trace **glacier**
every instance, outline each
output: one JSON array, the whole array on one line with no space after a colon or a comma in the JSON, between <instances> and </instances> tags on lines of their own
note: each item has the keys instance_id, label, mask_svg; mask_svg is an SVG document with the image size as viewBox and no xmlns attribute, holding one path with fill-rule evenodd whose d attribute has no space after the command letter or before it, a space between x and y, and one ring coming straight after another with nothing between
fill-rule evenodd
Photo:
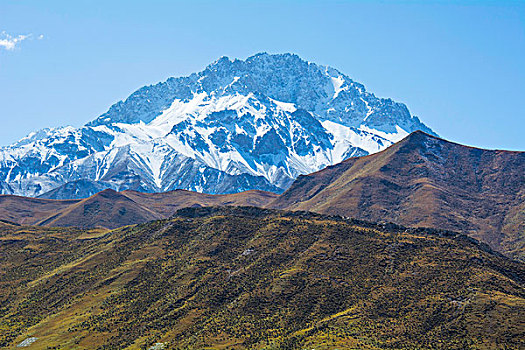
<instances>
[{"instance_id":1,"label":"glacier","mask_svg":"<svg viewBox=\"0 0 525 350\"><path fill-rule=\"evenodd\" d=\"M184 189L208 193L232 193L253 189L282 192L300 175L310 173L340 162L347 158L379 152L414 131L420 130L437 135L412 114L404 104L377 97L363 86L337 70L306 61L294 54L276 54L260 53L243 60L222 57L208 66L201 72L140 88L126 99L111 106L107 112L78 129L68 126L37 131L11 145L0 148L0 193L61 199L86 197L106 188L118 190L130 189L147 192L156 192Z\"/></svg>"}]
</instances>

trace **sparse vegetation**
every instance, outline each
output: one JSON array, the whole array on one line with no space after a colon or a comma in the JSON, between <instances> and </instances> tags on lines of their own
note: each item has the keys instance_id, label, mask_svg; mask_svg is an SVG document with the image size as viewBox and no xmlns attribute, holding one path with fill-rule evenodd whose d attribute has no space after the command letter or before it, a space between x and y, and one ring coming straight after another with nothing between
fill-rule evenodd
<instances>
[{"instance_id":1,"label":"sparse vegetation","mask_svg":"<svg viewBox=\"0 0 525 350\"><path fill-rule=\"evenodd\" d=\"M30 349L147 349L162 343L165 349L336 349L519 349L525 346L523 317L525 304L524 264L507 259L472 239L452 232L433 229L409 229L391 224L378 225L365 222L303 212L285 212L245 207L241 208L191 208L180 210L175 217L111 231L24 227L0 223L0 345L11 348L28 337L38 337Z\"/></svg>"}]
</instances>

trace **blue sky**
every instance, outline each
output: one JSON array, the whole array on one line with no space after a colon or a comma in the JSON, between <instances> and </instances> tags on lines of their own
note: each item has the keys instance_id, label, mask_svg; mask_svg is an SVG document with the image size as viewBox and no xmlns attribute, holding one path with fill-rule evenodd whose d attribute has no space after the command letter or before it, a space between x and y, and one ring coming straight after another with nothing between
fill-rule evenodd
<instances>
[{"instance_id":1,"label":"blue sky","mask_svg":"<svg viewBox=\"0 0 525 350\"><path fill-rule=\"evenodd\" d=\"M244 1L53 1L1 0L0 6L0 145L9 144L34 130L46 127L67 125L80 126L106 111L110 105L126 97L139 87L200 70L220 56L243 59L261 51L273 53L293 52L310 61L335 67L361 83L378 96L392 98L407 105L412 112L444 138L470 145L488 148L525 150L525 1Z\"/></svg>"}]
</instances>

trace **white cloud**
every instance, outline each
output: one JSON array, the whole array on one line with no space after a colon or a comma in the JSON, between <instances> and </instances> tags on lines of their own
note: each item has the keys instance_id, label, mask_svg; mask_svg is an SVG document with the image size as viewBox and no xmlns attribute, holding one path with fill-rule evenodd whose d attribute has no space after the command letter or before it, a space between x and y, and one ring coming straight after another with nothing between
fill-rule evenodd
<instances>
[{"instance_id":1,"label":"white cloud","mask_svg":"<svg viewBox=\"0 0 525 350\"><path fill-rule=\"evenodd\" d=\"M24 40L32 38L32 34L24 35L12 36L4 31L0 33L0 49L13 50L14 50L19 43ZM42 35L40 35L36 38L39 40L43 39L45 37Z\"/></svg>"}]
</instances>

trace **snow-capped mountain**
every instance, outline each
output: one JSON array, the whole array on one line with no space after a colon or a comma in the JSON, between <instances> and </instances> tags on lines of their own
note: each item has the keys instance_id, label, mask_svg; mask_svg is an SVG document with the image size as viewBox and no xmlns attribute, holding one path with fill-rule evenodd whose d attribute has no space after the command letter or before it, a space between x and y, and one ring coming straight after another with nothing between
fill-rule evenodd
<instances>
[{"instance_id":1,"label":"snow-capped mountain","mask_svg":"<svg viewBox=\"0 0 525 350\"><path fill-rule=\"evenodd\" d=\"M353 156L361 156L380 151L417 129L436 135L416 117L411 115L404 104L376 97L361 85L335 69L305 61L293 54L272 55L261 53L244 60L221 58L200 72L141 88L126 99L115 104L104 114L80 128L66 127L42 130L31 134L14 144L0 149L0 193L59 198L86 197L104 188L129 189L151 192L185 189L211 193L230 193L253 189L281 192L299 175L313 172Z\"/></svg>"}]
</instances>

